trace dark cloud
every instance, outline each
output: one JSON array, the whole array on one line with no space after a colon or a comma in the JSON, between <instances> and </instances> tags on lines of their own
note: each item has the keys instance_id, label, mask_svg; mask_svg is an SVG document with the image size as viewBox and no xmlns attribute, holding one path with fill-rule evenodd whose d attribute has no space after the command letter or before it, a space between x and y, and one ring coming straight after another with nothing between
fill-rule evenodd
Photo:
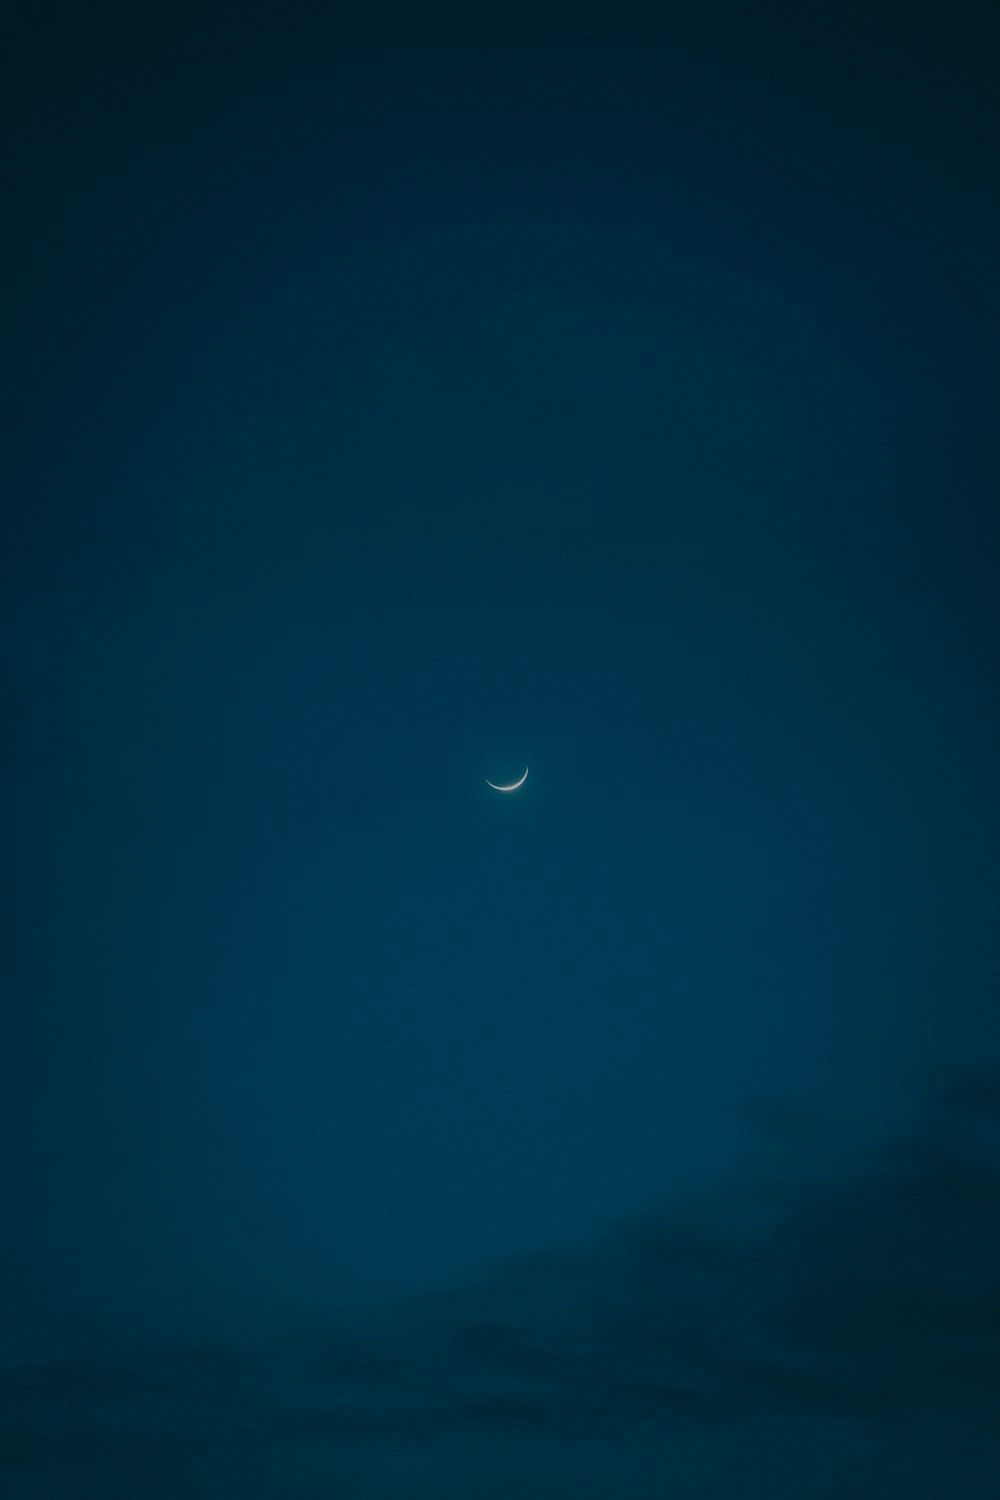
<instances>
[{"instance_id":1,"label":"dark cloud","mask_svg":"<svg viewBox=\"0 0 1000 1500\"><path fill-rule=\"evenodd\" d=\"M348 1450L533 1436L563 1443L645 1430L669 1434L757 1418L843 1420L892 1431L930 1423L949 1441L990 1440L1000 1385L1000 1079L965 1074L931 1088L907 1129L891 1140L843 1154L834 1168L716 1190L691 1203L621 1224L590 1244L507 1263L489 1281L385 1307L361 1328L301 1333L243 1348L185 1348L128 1366L68 1361L6 1372L1 1378L0 1460L11 1469L73 1456L112 1463L142 1454L271 1438L287 1445L302 1441Z\"/></svg>"}]
</instances>

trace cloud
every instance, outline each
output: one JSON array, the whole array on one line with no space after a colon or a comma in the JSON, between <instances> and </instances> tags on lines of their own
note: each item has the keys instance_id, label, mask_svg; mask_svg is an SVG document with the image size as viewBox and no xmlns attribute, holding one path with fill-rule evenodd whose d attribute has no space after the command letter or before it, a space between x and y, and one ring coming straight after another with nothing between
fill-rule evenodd
<instances>
[{"instance_id":1,"label":"cloud","mask_svg":"<svg viewBox=\"0 0 1000 1500\"><path fill-rule=\"evenodd\" d=\"M1000 1391L1000 1078L968 1075L944 1079L928 1090L907 1128L891 1141L822 1158L823 1167L742 1181L620 1224L592 1242L508 1263L480 1283L387 1306L363 1327L303 1333L251 1347L168 1350L134 1368L66 1362L0 1374L0 1464L14 1466L86 1455L162 1450L269 1433L284 1442L326 1442L340 1450L525 1436L576 1443L617 1434L709 1430L758 1418L851 1420L888 1431L915 1424L990 1443Z\"/></svg>"}]
</instances>

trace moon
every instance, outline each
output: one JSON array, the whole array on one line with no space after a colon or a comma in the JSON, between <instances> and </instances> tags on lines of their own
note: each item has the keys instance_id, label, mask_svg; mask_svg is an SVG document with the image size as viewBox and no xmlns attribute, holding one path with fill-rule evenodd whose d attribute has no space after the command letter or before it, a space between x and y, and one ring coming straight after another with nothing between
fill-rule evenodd
<instances>
[{"instance_id":1,"label":"moon","mask_svg":"<svg viewBox=\"0 0 1000 1500\"><path fill-rule=\"evenodd\" d=\"M528 775L528 769L527 766L524 772L520 779L509 785L498 785L491 782L487 779L487 785L500 792L513 792L523 785Z\"/></svg>"}]
</instances>

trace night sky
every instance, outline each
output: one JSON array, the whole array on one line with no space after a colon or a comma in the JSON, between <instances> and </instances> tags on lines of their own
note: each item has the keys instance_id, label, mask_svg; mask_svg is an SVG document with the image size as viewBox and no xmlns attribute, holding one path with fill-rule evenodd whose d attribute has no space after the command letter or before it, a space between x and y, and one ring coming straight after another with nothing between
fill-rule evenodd
<instances>
[{"instance_id":1,"label":"night sky","mask_svg":"<svg viewBox=\"0 0 1000 1500\"><path fill-rule=\"evenodd\" d=\"M11 1500L425 1500L663 1500L994 1499L1000 1463L1000 654L996 104L1000 18L991 4L420 5L7 0L0 18L2 884L0 1056L0 1492Z\"/></svg>"}]
</instances>

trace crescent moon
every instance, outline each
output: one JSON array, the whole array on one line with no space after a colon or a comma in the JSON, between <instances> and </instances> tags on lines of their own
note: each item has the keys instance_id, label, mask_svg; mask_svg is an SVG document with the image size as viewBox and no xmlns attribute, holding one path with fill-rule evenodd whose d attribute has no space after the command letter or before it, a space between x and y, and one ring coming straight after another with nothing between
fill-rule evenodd
<instances>
[{"instance_id":1,"label":"crescent moon","mask_svg":"<svg viewBox=\"0 0 1000 1500\"><path fill-rule=\"evenodd\" d=\"M523 785L528 775L528 768L526 768L520 779L509 785L498 785L491 782L487 779L487 785L496 790L502 792L513 792Z\"/></svg>"}]
</instances>

